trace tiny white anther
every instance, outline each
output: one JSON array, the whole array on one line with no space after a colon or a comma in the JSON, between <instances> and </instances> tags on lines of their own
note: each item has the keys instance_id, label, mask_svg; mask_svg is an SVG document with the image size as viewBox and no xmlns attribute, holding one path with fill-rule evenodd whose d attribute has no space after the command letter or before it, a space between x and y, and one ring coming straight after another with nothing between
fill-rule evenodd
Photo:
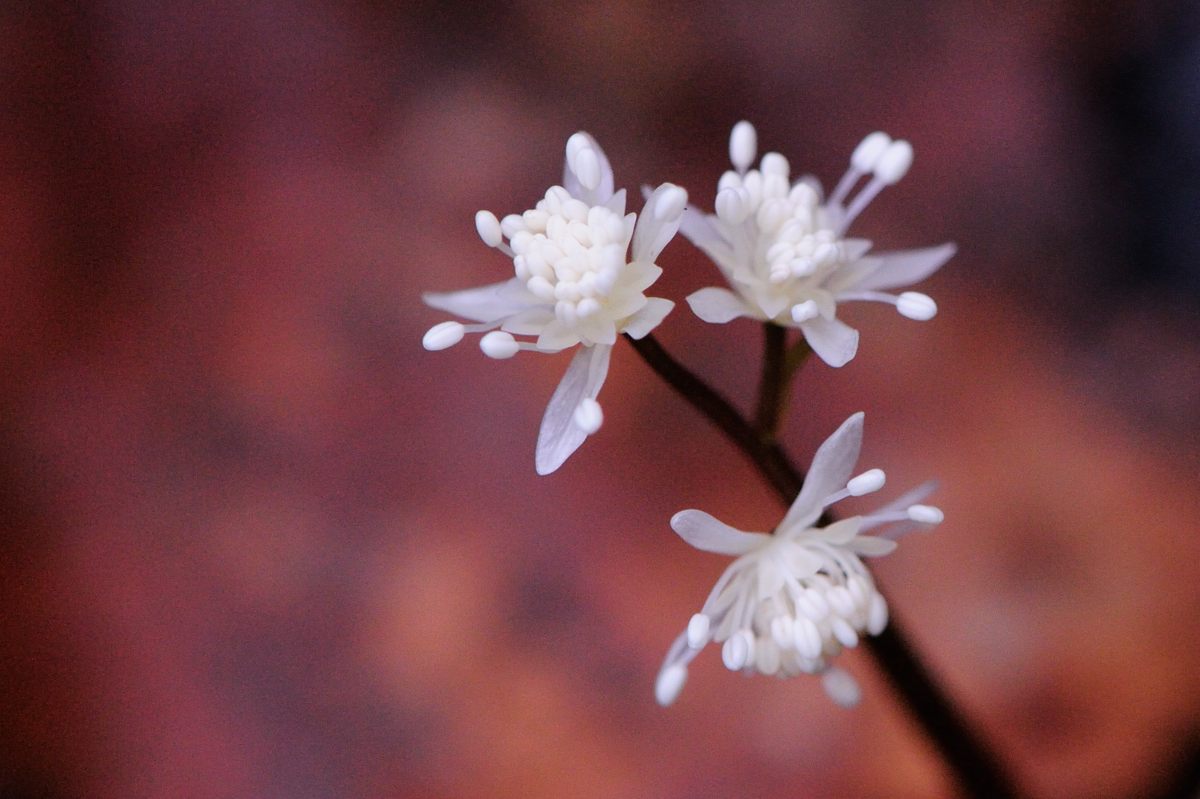
<instances>
[{"instance_id":1,"label":"tiny white anther","mask_svg":"<svg viewBox=\"0 0 1200 799\"><path fill-rule=\"evenodd\" d=\"M887 149L880 155L874 169L875 178L886 185L892 185L899 181L907 172L912 164L914 155L912 145L904 140L897 140L888 145Z\"/></svg>"},{"instance_id":2,"label":"tiny white anther","mask_svg":"<svg viewBox=\"0 0 1200 799\"><path fill-rule=\"evenodd\" d=\"M740 172L744 172L754 160L757 150L757 134L753 125L747 121L738 121L732 129L729 143L730 161Z\"/></svg>"},{"instance_id":3,"label":"tiny white anther","mask_svg":"<svg viewBox=\"0 0 1200 799\"><path fill-rule=\"evenodd\" d=\"M658 704L665 707L670 705L677 699L686 683L688 675L687 668L679 664L674 664L662 670L656 679L655 688L655 697Z\"/></svg>"},{"instance_id":4,"label":"tiny white anther","mask_svg":"<svg viewBox=\"0 0 1200 799\"><path fill-rule=\"evenodd\" d=\"M722 650L722 659L725 666L732 671L738 671L753 661L754 651L754 639L752 633L748 630L743 629L738 631L725 641Z\"/></svg>"},{"instance_id":5,"label":"tiny white anther","mask_svg":"<svg viewBox=\"0 0 1200 799\"><path fill-rule=\"evenodd\" d=\"M793 321L799 324L815 318L819 315L819 310L815 301L811 300L807 300L792 307L791 314Z\"/></svg>"},{"instance_id":6,"label":"tiny white anther","mask_svg":"<svg viewBox=\"0 0 1200 799\"><path fill-rule=\"evenodd\" d=\"M765 675L773 675L779 671L781 664L781 655L779 647L769 638L757 640L755 648L755 666L758 672Z\"/></svg>"},{"instance_id":7,"label":"tiny white anther","mask_svg":"<svg viewBox=\"0 0 1200 799\"><path fill-rule=\"evenodd\" d=\"M907 510L907 514L910 519L919 523L930 524L940 524L944 519L944 513L938 508L934 506L924 505L912 505Z\"/></svg>"},{"instance_id":8,"label":"tiny white anther","mask_svg":"<svg viewBox=\"0 0 1200 799\"><path fill-rule=\"evenodd\" d=\"M780 649L787 650L794 649L795 645L794 632L794 623L792 617L784 615L774 617L771 621L770 626L771 636L773 640Z\"/></svg>"},{"instance_id":9,"label":"tiny white anther","mask_svg":"<svg viewBox=\"0 0 1200 799\"><path fill-rule=\"evenodd\" d=\"M655 219L659 221L677 218L682 213L687 201L687 193L681 187L666 183L666 188L661 189L653 211Z\"/></svg>"},{"instance_id":10,"label":"tiny white anther","mask_svg":"<svg viewBox=\"0 0 1200 799\"><path fill-rule=\"evenodd\" d=\"M793 275L797 277L805 277L810 276L816 272L816 264L812 258L807 256L794 259L790 264L790 268Z\"/></svg>"},{"instance_id":11,"label":"tiny white anther","mask_svg":"<svg viewBox=\"0 0 1200 799\"><path fill-rule=\"evenodd\" d=\"M838 248L836 244L831 242L822 242L815 247L812 258L819 264L827 264L837 260L838 254Z\"/></svg>"},{"instance_id":12,"label":"tiny white anther","mask_svg":"<svg viewBox=\"0 0 1200 799\"><path fill-rule=\"evenodd\" d=\"M566 156L568 160L573 160L581 150L586 149L591 147L591 141L589 136L582 131L578 131L570 136L566 143Z\"/></svg>"},{"instance_id":13,"label":"tiny white anther","mask_svg":"<svg viewBox=\"0 0 1200 799\"><path fill-rule=\"evenodd\" d=\"M872 595L868 611L867 626L867 632L873 635L878 635L886 627L888 620L888 610L886 602L880 593L877 592Z\"/></svg>"},{"instance_id":14,"label":"tiny white anther","mask_svg":"<svg viewBox=\"0 0 1200 799\"><path fill-rule=\"evenodd\" d=\"M852 616L855 610L855 603L848 589L844 586L839 586L832 587L828 592L826 597L832 610L839 616L846 617Z\"/></svg>"},{"instance_id":15,"label":"tiny white anther","mask_svg":"<svg viewBox=\"0 0 1200 799\"><path fill-rule=\"evenodd\" d=\"M716 214L721 221L733 225L741 224L749 213L750 207L748 194L744 188L727 188L720 191L717 195L715 202Z\"/></svg>"},{"instance_id":16,"label":"tiny white anther","mask_svg":"<svg viewBox=\"0 0 1200 799\"><path fill-rule=\"evenodd\" d=\"M502 242L502 232L500 223L494 213L484 210L479 210L475 216L475 226L480 237L488 247L496 247Z\"/></svg>"},{"instance_id":17,"label":"tiny white anther","mask_svg":"<svg viewBox=\"0 0 1200 799\"><path fill-rule=\"evenodd\" d=\"M855 648L860 640L857 633L854 629L844 618L837 617L832 620L831 627L833 634L841 644L847 648Z\"/></svg>"},{"instance_id":18,"label":"tiny white anther","mask_svg":"<svg viewBox=\"0 0 1200 799\"><path fill-rule=\"evenodd\" d=\"M687 628L687 642L689 647L693 649L700 649L706 645L710 639L710 633L711 619L706 615L702 613L696 613L690 618Z\"/></svg>"},{"instance_id":19,"label":"tiny white anther","mask_svg":"<svg viewBox=\"0 0 1200 799\"><path fill-rule=\"evenodd\" d=\"M804 612L815 622L823 620L829 613L829 608L828 603L822 591L812 588L805 590L802 596L808 602Z\"/></svg>"},{"instance_id":20,"label":"tiny white anther","mask_svg":"<svg viewBox=\"0 0 1200 799\"><path fill-rule=\"evenodd\" d=\"M851 496L862 496L879 490L884 486L886 479L885 471L879 469L871 469L850 480L846 486Z\"/></svg>"},{"instance_id":21,"label":"tiny white anther","mask_svg":"<svg viewBox=\"0 0 1200 799\"><path fill-rule=\"evenodd\" d=\"M584 297L578 301L577 308L577 313L581 319L589 318L600 312L601 308L600 304L596 299L589 297ZM581 287L576 289L581 293Z\"/></svg>"},{"instance_id":22,"label":"tiny white anther","mask_svg":"<svg viewBox=\"0 0 1200 799\"><path fill-rule=\"evenodd\" d=\"M822 676L822 684L828 696L837 704L845 708L855 707L861 699L861 691L856 680L847 672L839 668L829 668Z\"/></svg>"},{"instance_id":23,"label":"tiny white anther","mask_svg":"<svg viewBox=\"0 0 1200 799\"><path fill-rule=\"evenodd\" d=\"M793 628L795 650L802 656L811 660L820 656L822 649L822 641L820 631L816 624L808 617L797 618Z\"/></svg>"},{"instance_id":24,"label":"tiny white anther","mask_svg":"<svg viewBox=\"0 0 1200 799\"><path fill-rule=\"evenodd\" d=\"M595 433L601 426L603 422L603 414L600 404L594 399L585 397L573 411L573 422L589 435Z\"/></svg>"},{"instance_id":25,"label":"tiny white anther","mask_svg":"<svg viewBox=\"0 0 1200 799\"><path fill-rule=\"evenodd\" d=\"M738 188L742 186L742 177L737 171L729 170L722 174L717 184L717 193L727 188Z\"/></svg>"},{"instance_id":26,"label":"tiny white anther","mask_svg":"<svg viewBox=\"0 0 1200 799\"><path fill-rule=\"evenodd\" d=\"M439 351L453 346L461 341L465 333L465 328L461 323L453 321L445 321L430 328L424 335L422 341L423 347L429 351Z\"/></svg>"},{"instance_id":27,"label":"tiny white anther","mask_svg":"<svg viewBox=\"0 0 1200 799\"><path fill-rule=\"evenodd\" d=\"M851 166L856 170L863 173L871 172L884 152L892 143L892 139L886 134L880 131L876 131L866 136L854 150L851 157Z\"/></svg>"},{"instance_id":28,"label":"tiny white anther","mask_svg":"<svg viewBox=\"0 0 1200 799\"><path fill-rule=\"evenodd\" d=\"M496 359L506 359L515 356L519 350L519 345L512 335L503 331L492 331L483 336L480 341L480 348L488 357Z\"/></svg>"},{"instance_id":29,"label":"tiny white anther","mask_svg":"<svg viewBox=\"0 0 1200 799\"><path fill-rule=\"evenodd\" d=\"M508 214L500 221L501 231L504 236L510 239L517 233L524 229L524 220L522 216L518 214ZM478 214L477 216L477 230L478 228Z\"/></svg>"},{"instance_id":30,"label":"tiny white anther","mask_svg":"<svg viewBox=\"0 0 1200 799\"><path fill-rule=\"evenodd\" d=\"M790 166L788 161L785 156L777 152L769 152L763 156L760 165L760 170L766 175L778 175L786 180L790 173Z\"/></svg>"},{"instance_id":31,"label":"tiny white anther","mask_svg":"<svg viewBox=\"0 0 1200 799\"><path fill-rule=\"evenodd\" d=\"M937 306L934 300L927 295L917 292L903 292L897 299L897 309L900 314L908 318L920 321L926 321L933 318L937 312Z\"/></svg>"}]
</instances>

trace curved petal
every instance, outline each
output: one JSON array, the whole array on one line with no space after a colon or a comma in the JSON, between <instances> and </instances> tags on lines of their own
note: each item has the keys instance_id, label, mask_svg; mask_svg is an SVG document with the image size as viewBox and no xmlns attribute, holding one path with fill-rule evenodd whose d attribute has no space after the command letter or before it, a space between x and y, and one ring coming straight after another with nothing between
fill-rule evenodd
<instances>
[{"instance_id":1,"label":"curved petal","mask_svg":"<svg viewBox=\"0 0 1200 799\"><path fill-rule=\"evenodd\" d=\"M422 294L422 300L429 306L469 320L481 322L491 322L520 312L532 307L545 304L529 291L523 282L514 277L501 282L455 292Z\"/></svg>"},{"instance_id":2,"label":"curved petal","mask_svg":"<svg viewBox=\"0 0 1200 799\"><path fill-rule=\"evenodd\" d=\"M675 303L669 300L651 297L647 299L646 304L626 321L622 331L633 339L641 339L647 335L662 322L665 317L673 308Z\"/></svg>"},{"instance_id":3,"label":"curved petal","mask_svg":"<svg viewBox=\"0 0 1200 799\"><path fill-rule=\"evenodd\" d=\"M729 245L720 234L713 220L710 216L692 206L687 206L684 211L679 230L682 235L698 247L705 250L719 249L725 251L730 251Z\"/></svg>"},{"instance_id":4,"label":"curved petal","mask_svg":"<svg viewBox=\"0 0 1200 799\"><path fill-rule=\"evenodd\" d=\"M637 221L631 249L633 260L653 263L679 229L687 195L685 190L672 184L664 183L658 187L647 201Z\"/></svg>"},{"instance_id":5,"label":"curved petal","mask_svg":"<svg viewBox=\"0 0 1200 799\"><path fill-rule=\"evenodd\" d=\"M615 192L603 205L616 214L623 217L625 213L626 195L625 188Z\"/></svg>"},{"instance_id":6,"label":"curved petal","mask_svg":"<svg viewBox=\"0 0 1200 799\"><path fill-rule=\"evenodd\" d=\"M741 298L729 290L715 287L711 287L698 290L687 297L686 300L693 312L701 319L706 322L718 324L723 324L741 317L753 317L752 313Z\"/></svg>"},{"instance_id":7,"label":"curved petal","mask_svg":"<svg viewBox=\"0 0 1200 799\"><path fill-rule=\"evenodd\" d=\"M836 368L843 366L851 360L856 354L859 338L858 332L834 317L830 319L819 316L800 325L807 341L817 355L829 365Z\"/></svg>"},{"instance_id":8,"label":"curved petal","mask_svg":"<svg viewBox=\"0 0 1200 799\"><path fill-rule=\"evenodd\" d=\"M851 476L861 449L864 414L860 412L848 418L817 450L802 488L780 526L780 531L802 530L810 526L820 516L824 499L845 486Z\"/></svg>"},{"instance_id":9,"label":"curved petal","mask_svg":"<svg viewBox=\"0 0 1200 799\"><path fill-rule=\"evenodd\" d=\"M814 530L814 537L835 544L846 544L856 537L862 525L862 518L857 516L840 520L825 527Z\"/></svg>"},{"instance_id":10,"label":"curved petal","mask_svg":"<svg viewBox=\"0 0 1200 799\"><path fill-rule=\"evenodd\" d=\"M897 543L893 540L871 536L860 536L851 540L847 545L850 550L861 556L881 556L889 554L897 548Z\"/></svg>"},{"instance_id":11,"label":"curved petal","mask_svg":"<svg viewBox=\"0 0 1200 799\"><path fill-rule=\"evenodd\" d=\"M952 243L947 243L939 246L919 249L876 254L882 263L872 274L864 279L856 288L860 290L886 290L915 284L930 276L955 254L957 246Z\"/></svg>"},{"instance_id":12,"label":"curved petal","mask_svg":"<svg viewBox=\"0 0 1200 799\"><path fill-rule=\"evenodd\" d=\"M535 465L538 474L545 475L557 470L587 437L587 433L574 422L574 412L585 397L596 398L608 372L611 347L606 345L581 347L577 352L549 402L540 427L536 450Z\"/></svg>"},{"instance_id":13,"label":"curved petal","mask_svg":"<svg viewBox=\"0 0 1200 799\"><path fill-rule=\"evenodd\" d=\"M734 556L742 555L770 541L770 536L762 533L750 533L738 530L729 526L700 510L688 509L677 513L673 516L670 523L673 530L692 546L703 551Z\"/></svg>"}]
</instances>

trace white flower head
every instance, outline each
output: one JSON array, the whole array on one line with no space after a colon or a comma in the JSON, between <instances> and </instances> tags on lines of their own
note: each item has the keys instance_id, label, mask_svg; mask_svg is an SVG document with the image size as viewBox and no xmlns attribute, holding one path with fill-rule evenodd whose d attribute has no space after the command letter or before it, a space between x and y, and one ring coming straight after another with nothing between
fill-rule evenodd
<instances>
[{"instance_id":1,"label":"white flower head","mask_svg":"<svg viewBox=\"0 0 1200 799\"><path fill-rule=\"evenodd\" d=\"M889 554L896 546L894 538L911 529L927 529L943 520L940 509L917 503L934 489L926 484L872 515L851 517L822 527L814 527L826 507L848 496L859 496L879 490L886 480L882 470L873 469L851 478L862 444L863 413L851 416L817 451L802 490L773 534L740 531L699 510L684 510L672 517L671 526L686 542L701 550L737 557L718 580L705 603L671 647L657 677L655 693L659 704L670 705L686 683L688 664L709 641L722 644L722 660L729 670L789 677L803 673L821 675L828 694L841 705L854 705L860 695L851 675L832 666L832 660L842 649L855 647L863 634L876 635L887 626L888 609L861 557ZM864 535L867 531L889 524L884 535Z\"/></svg>"},{"instance_id":2,"label":"white flower head","mask_svg":"<svg viewBox=\"0 0 1200 799\"><path fill-rule=\"evenodd\" d=\"M713 259L734 291L714 287L699 290L686 299L700 319L721 324L743 316L800 329L813 350L828 364L839 368L855 356L859 333L837 318L838 303L860 300L887 302L909 319L926 320L936 315L937 305L927 295L907 290L897 295L888 291L916 283L931 275L956 252L953 244L906 251L870 254L871 241L846 237L849 226L884 187L894 184L906 173L914 157L910 143L873 132L854 150L848 170L829 198L823 198L820 184L809 175L792 183L787 159L774 151L763 156L758 169L749 169L758 149L754 127L744 120L733 127L729 152L735 169L724 174L719 181L714 215L688 208L680 231ZM864 187L846 204L850 192L863 176L870 176Z\"/></svg>"},{"instance_id":3,"label":"white flower head","mask_svg":"<svg viewBox=\"0 0 1200 799\"><path fill-rule=\"evenodd\" d=\"M488 357L507 359L524 350L553 354L578 345L579 349L545 411L537 442L536 467L539 474L553 473L602 423L603 415L596 399L607 374L611 349L621 332L637 339L648 335L675 305L671 301L643 294L663 272L654 261L678 230L688 195L682 188L668 183L658 187L647 200L641 215L625 212L625 190L614 192L613 174L606 156L591 135L578 131L567 140L563 186L552 186L531 210L497 219L490 211L479 211L474 222L483 242L511 257L515 276L499 283L457 292L423 294L426 304L475 322L469 325L450 320L431 327L422 341L427 350L441 350L459 343L466 333L483 333L479 346Z\"/></svg>"}]
</instances>

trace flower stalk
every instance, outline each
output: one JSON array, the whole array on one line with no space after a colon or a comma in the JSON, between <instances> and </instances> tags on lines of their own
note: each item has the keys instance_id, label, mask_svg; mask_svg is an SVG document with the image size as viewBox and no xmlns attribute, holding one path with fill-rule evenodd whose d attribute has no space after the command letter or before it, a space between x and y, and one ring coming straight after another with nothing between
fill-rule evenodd
<instances>
[{"instance_id":1,"label":"flower stalk","mask_svg":"<svg viewBox=\"0 0 1200 799\"><path fill-rule=\"evenodd\" d=\"M668 353L651 334L630 342L645 362L679 394L727 435L771 486L786 508L800 491L805 477L775 440L788 382L805 356L786 351L783 327L765 324L763 372L755 424L751 424L727 400ZM947 765L965 796L979 797L1015 797L1019 793L1003 765L941 687L903 633L894 611L888 624L878 635L866 638L864 642L879 668ZM819 523L832 523L827 511Z\"/></svg>"}]
</instances>

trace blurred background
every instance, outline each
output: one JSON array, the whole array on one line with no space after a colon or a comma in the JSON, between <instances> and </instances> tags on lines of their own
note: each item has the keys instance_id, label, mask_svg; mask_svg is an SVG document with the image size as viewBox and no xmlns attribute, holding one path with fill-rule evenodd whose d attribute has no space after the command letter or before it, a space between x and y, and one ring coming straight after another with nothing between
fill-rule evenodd
<instances>
[{"instance_id":1,"label":"blurred background","mask_svg":"<svg viewBox=\"0 0 1200 799\"><path fill-rule=\"evenodd\" d=\"M741 679L705 651L675 707L656 707L651 687L662 656L727 562L686 547L666 525L674 511L696 506L747 530L773 527L781 510L744 459L619 343L604 396L607 424L554 476L536 478L532 454L539 419L568 357L488 361L473 345L427 354L419 337L444 315L421 306L418 294L502 280L512 267L475 237L474 211L520 212L560 179L564 140L579 128L599 138L625 187L671 179L710 209L734 121L755 121L761 145L831 184L862 135L879 128L914 142L917 163L854 227L885 250L957 241L960 253L926 285L943 312L923 325L861 303L844 314L863 334L858 358L837 372L815 361L802 370L785 432L799 462L852 411L868 412L863 467L886 468L892 493L936 475L947 523L877 564L880 582L908 632L1033 797L1195 796L1200 718L1200 491L1200 13L1192 2L661 3L166 2L0 5L0 502L0 797L94 797L943 797L955 791L935 756L862 652L843 657L866 694L854 712L832 706L814 680ZM666 346L745 408L752 400L760 331L750 322L708 327L681 306L657 333ZM682 238L667 248L656 294L679 300L717 275Z\"/></svg>"}]
</instances>

